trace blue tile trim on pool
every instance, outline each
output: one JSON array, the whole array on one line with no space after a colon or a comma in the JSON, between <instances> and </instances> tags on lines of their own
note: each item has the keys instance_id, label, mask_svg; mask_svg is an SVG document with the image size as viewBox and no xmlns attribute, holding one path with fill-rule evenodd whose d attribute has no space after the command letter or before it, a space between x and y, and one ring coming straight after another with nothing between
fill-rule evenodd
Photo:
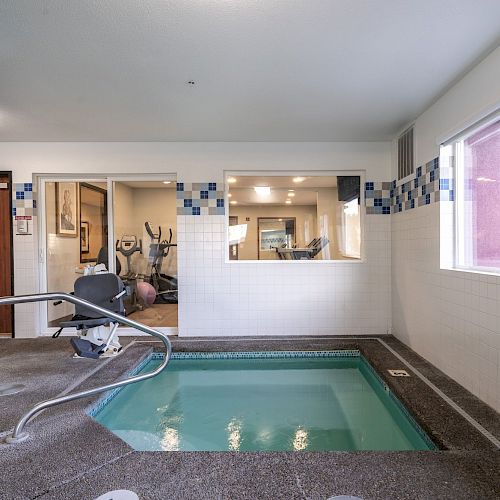
<instances>
[{"instance_id":1,"label":"blue tile trim on pool","mask_svg":"<svg viewBox=\"0 0 500 500\"><path fill-rule=\"evenodd\" d=\"M361 360L363 364L378 381L384 388L389 395L391 399L395 402L398 408L406 417L415 429L427 444L431 450L438 450L438 448L429 437L425 431L421 427L414 418L413 416L401 402L398 398L387 385L370 363L362 356L360 356Z\"/></svg>"}]
</instances>

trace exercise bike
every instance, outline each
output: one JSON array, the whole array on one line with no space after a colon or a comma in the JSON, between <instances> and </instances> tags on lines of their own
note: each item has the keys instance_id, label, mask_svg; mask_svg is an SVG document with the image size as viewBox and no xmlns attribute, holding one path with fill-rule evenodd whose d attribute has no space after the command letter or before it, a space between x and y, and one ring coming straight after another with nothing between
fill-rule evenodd
<instances>
[{"instance_id":1,"label":"exercise bike","mask_svg":"<svg viewBox=\"0 0 500 500\"><path fill-rule=\"evenodd\" d=\"M168 256L171 248L178 245L172 242L172 230L169 228L169 240L161 240L162 232L160 225L157 234L155 234L150 223L146 221L145 228L151 239L149 257L148 271L145 280L154 287L156 294L155 303L163 303L178 304L178 298L177 278L162 273L163 259Z\"/></svg>"},{"instance_id":2,"label":"exercise bike","mask_svg":"<svg viewBox=\"0 0 500 500\"><path fill-rule=\"evenodd\" d=\"M142 240L137 240L136 235L123 235L120 239L116 241L115 250L120 253L126 258L127 268L126 272L122 274L122 267L117 255L116 257L115 270L116 274L123 282L126 291L125 298L125 308L127 316L139 310L143 310L143 306L140 301L137 291L137 281L140 276L132 271L131 258L135 252L142 254ZM97 259L97 264L104 264L108 270L108 251L107 247L102 247L99 252Z\"/></svg>"}]
</instances>

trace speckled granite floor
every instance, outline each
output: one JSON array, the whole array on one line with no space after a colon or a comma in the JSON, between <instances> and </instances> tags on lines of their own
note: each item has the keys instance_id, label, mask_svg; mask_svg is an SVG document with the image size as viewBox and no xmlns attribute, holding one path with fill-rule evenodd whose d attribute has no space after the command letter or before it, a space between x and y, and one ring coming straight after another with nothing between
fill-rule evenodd
<instances>
[{"instance_id":1,"label":"speckled granite floor","mask_svg":"<svg viewBox=\"0 0 500 500\"><path fill-rule=\"evenodd\" d=\"M466 421L417 377L396 379L385 376L387 368L408 368L376 340L340 339L330 338L257 339L174 340L174 351L222 351L359 348L441 449L436 452L340 452L294 453L136 452L85 414L84 408L95 399L82 400L48 410L28 424L30 440L16 445L0 445L0 498L92 499L111 489L132 489L143 499L268 499L325 499L334 495L355 495L368 499L500 499L500 452L492 443ZM123 355L110 361L72 360L69 339L0 340L0 379L2 383L17 382L25 384L28 389L18 394L0 398L0 432L10 429L22 412L38 401L56 395L70 386L89 387L116 380L160 344L144 342L144 337L130 343ZM414 366L498 439L500 435L500 419L497 413L392 337L383 337L384 341Z\"/></svg>"}]
</instances>

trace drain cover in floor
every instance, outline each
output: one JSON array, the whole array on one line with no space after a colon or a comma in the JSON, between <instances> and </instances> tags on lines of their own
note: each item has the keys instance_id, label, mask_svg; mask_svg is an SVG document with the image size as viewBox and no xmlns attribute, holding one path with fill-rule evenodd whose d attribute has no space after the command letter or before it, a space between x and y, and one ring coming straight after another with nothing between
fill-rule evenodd
<instances>
[{"instance_id":1,"label":"drain cover in floor","mask_svg":"<svg viewBox=\"0 0 500 500\"><path fill-rule=\"evenodd\" d=\"M25 385L17 383L14 384L0 384L0 396L5 396L15 394L20 392L24 390L25 389Z\"/></svg>"},{"instance_id":2,"label":"drain cover in floor","mask_svg":"<svg viewBox=\"0 0 500 500\"><path fill-rule=\"evenodd\" d=\"M128 490L115 490L106 493L100 496L96 500L139 500L138 496L135 492Z\"/></svg>"}]
</instances>

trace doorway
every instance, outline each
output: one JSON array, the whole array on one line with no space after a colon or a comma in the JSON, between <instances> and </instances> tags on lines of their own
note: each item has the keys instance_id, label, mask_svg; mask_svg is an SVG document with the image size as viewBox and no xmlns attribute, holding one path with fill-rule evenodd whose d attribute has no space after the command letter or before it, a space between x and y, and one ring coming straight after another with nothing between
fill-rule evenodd
<instances>
[{"instance_id":1,"label":"doorway","mask_svg":"<svg viewBox=\"0 0 500 500\"><path fill-rule=\"evenodd\" d=\"M11 172L0 172L0 296L6 296L13 295L13 280L14 276L13 269L13 241L12 212L12 176ZM14 321L13 306L0 306L0 336L9 337L14 337Z\"/></svg>"},{"instance_id":2,"label":"doorway","mask_svg":"<svg viewBox=\"0 0 500 500\"><path fill-rule=\"evenodd\" d=\"M80 178L76 176L39 178L40 201L39 242L41 250L40 271L40 292L72 292L76 279L96 265L104 265L109 272L117 274L123 281L126 289L125 306L127 317L171 334L177 334L177 241L176 228L177 208L175 176L150 174L141 176L104 176L100 178ZM61 321L71 318L74 313L74 305L66 303L45 303L40 305L40 311L43 334L52 334L57 330ZM119 327L122 332L136 334L127 327ZM70 328L62 334L75 334Z\"/></svg>"}]
</instances>

